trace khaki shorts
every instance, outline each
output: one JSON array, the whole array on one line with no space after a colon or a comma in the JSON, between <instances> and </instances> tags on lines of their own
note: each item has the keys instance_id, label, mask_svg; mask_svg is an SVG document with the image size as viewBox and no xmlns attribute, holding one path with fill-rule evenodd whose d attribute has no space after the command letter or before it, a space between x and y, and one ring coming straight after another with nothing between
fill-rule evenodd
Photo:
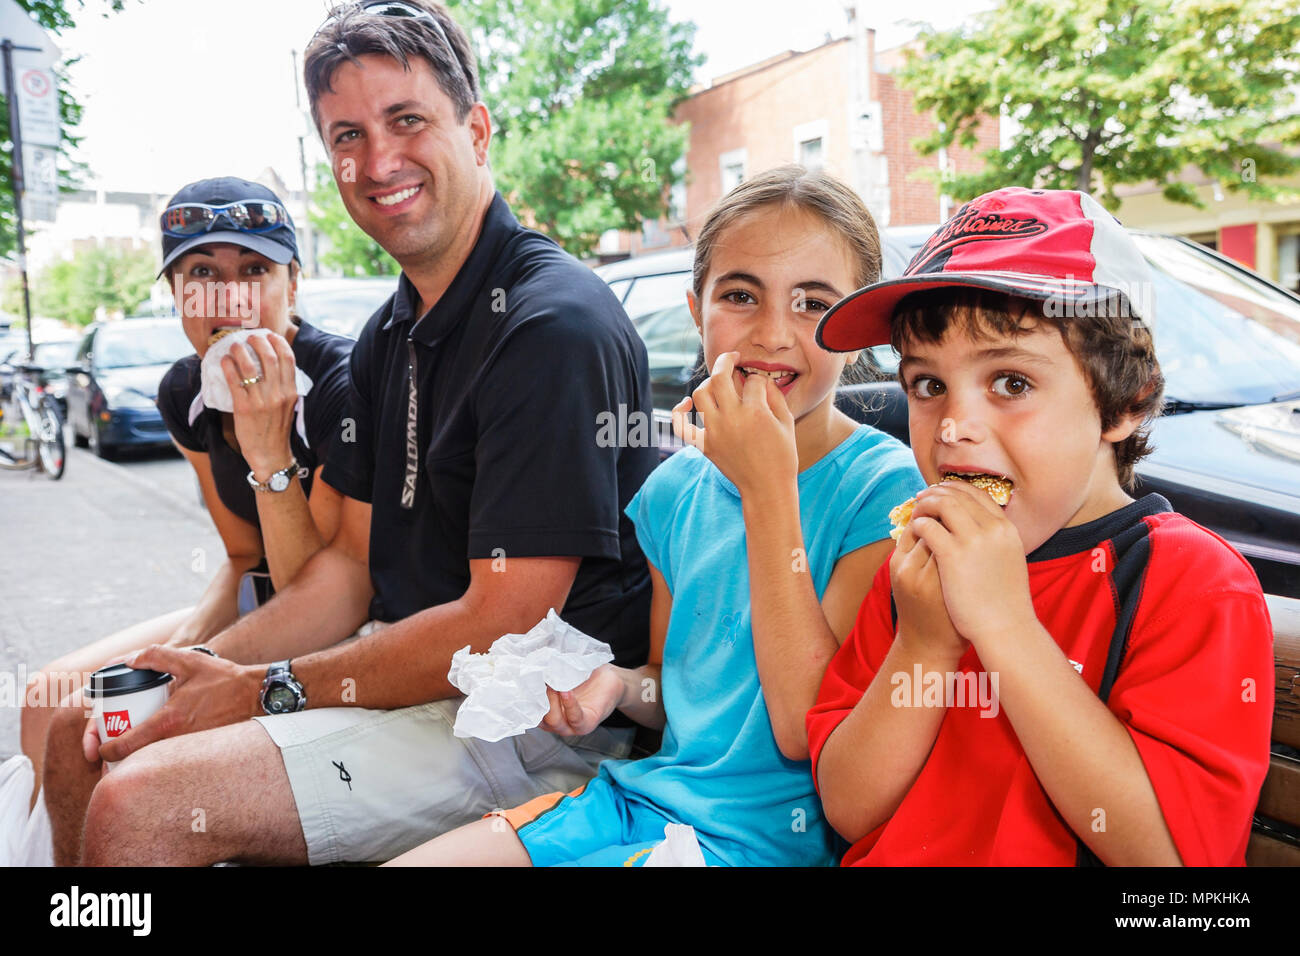
<instances>
[{"instance_id":1,"label":"khaki shorts","mask_svg":"<svg viewBox=\"0 0 1300 956\"><path fill-rule=\"evenodd\" d=\"M592 777L602 759L628 756L634 730L601 728L582 738L562 738L536 728L494 743L453 736L452 729L463 697L389 711L354 708L323 708L288 714L255 718L280 749L298 810L310 863L387 861L438 835L494 811L518 806L542 794L574 790Z\"/></svg>"}]
</instances>

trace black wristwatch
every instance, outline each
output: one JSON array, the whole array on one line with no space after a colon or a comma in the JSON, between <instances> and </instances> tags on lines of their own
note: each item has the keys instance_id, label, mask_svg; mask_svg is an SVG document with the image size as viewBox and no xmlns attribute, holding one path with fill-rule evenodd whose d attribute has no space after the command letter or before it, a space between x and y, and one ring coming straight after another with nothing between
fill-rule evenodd
<instances>
[{"instance_id":1,"label":"black wristwatch","mask_svg":"<svg viewBox=\"0 0 1300 956\"><path fill-rule=\"evenodd\" d=\"M290 660L270 664L261 689L261 704L266 715L276 715L301 711L306 707L307 699L301 683L295 678L290 669Z\"/></svg>"}]
</instances>

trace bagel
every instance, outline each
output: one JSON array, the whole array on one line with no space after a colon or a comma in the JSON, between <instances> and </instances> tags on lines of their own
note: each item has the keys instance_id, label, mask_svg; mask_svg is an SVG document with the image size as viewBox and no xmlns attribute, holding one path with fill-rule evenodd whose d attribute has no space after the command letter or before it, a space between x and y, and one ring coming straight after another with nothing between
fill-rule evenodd
<instances>
[{"instance_id":1,"label":"bagel","mask_svg":"<svg viewBox=\"0 0 1300 956\"><path fill-rule=\"evenodd\" d=\"M942 476L940 481L961 480L987 492L993 501L1003 508L1009 503L1014 486L1010 480L1004 477L986 474L963 474L949 473ZM912 497L890 510L889 518L893 526L890 533L892 539L897 540L911 519L916 499Z\"/></svg>"}]
</instances>

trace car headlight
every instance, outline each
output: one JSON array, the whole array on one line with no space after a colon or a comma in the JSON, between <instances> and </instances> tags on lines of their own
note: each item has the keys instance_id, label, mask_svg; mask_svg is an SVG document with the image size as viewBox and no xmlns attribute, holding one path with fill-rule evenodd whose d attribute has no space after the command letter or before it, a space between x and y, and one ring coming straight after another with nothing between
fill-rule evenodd
<instances>
[{"instance_id":1,"label":"car headlight","mask_svg":"<svg viewBox=\"0 0 1300 956\"><path fill-rule=\"evenodd\" d=\"M127 388L111 388L105 389L105 396L108 406L116 408L131 409L150 409L155 407L155 402L147 396L133 389Z\"/></svg>"}]
</instances>

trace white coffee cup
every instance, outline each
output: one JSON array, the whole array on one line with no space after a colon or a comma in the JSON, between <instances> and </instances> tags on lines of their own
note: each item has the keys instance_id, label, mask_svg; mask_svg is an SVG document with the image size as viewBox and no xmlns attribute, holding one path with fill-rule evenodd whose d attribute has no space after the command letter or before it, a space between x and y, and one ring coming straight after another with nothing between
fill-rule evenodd
<instances>
[{"instance_id":1,"label":"white coffee cup","mask_svg":"<svg viewBox=\"0 0 1300 956\"><path fill-rule=\"evenodd\" d=\"M124 664L115 664L93 672L84 693L93 701L93 714L96 721L101 743L117 737L138 726L167 702L171 674L148 669L134 669ZM114 763L105 762L106 769L113 769Z\"/></svg>"}]
</instances>

